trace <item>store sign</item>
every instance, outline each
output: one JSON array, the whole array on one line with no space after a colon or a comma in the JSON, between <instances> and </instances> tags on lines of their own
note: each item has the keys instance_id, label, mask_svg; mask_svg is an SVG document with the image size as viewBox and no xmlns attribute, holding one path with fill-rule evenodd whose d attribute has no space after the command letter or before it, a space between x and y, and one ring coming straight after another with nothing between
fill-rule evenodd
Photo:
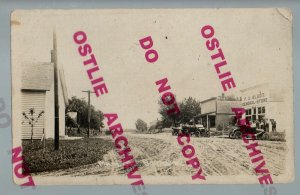
<instances>
[{"instance_id":1,"label":"store sign","mask_svg":"<svg viewBox=\"0 0 300 195\"><path fill-rule=\"evenodd\" d=\"M267 102L267 98L266 98L264 93L259 92L258 94L246 97L243 97L243 101L242 106L246 106L255 104L259 104L262 103Z\"/></svg>"}]
</instances>

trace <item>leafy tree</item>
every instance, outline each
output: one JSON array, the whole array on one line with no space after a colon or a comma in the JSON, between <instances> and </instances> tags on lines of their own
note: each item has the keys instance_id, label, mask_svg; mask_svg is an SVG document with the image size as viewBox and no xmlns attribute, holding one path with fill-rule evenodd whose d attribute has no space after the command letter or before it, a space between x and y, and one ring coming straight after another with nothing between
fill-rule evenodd
<instances>
[{"instance_id":1,"label":"leafy tree","mask_svg":"<svg viewBox=\"0 0 300 195\"><path fill-rule=\"evenodd\" d=\"M84 99L80 99L74 96L69 100L69 102L67 108L66 107L66 112L77 112L77 124L81 126L80 127L88 128L88 104ZM92 104L91 107L91 114L90 127L93 129L99 129L99 127L104 127L103 121L104 119L103 113L99 110L96 110ZM74 125L71 119L69 121L67 116L66 124L67 126L71 126Z\"/></svg>"},{"instance_id":2,"label":"leafy tree","mask_svg":"<svg viewBox=\"0 0 300 195\"><path fill-rule=\"evenodd\" d=\"M189 121L194 119L194 117L202 113L201 112L200 102L191 97L187 98L186 98L181 102L179 102L180 114L167 114L167 110L171 108L167 106L165 106L161 101L157 102L159 103L159 113L161 116L161 126L164 127L169 127L173 125L176 126L180 123L188 123Z\"/></svg>"},{"instance_id":3,"label":"leafy tree","mask_svg":"<svg viewBox=\"0 0 300 195\"><path fill-rule=\"evenodd\" d=\"M68 104L66 108L66 112L77 112L77 123L81 126L88 126L84 124L87 123L88 118L87 115L87 110L88 106L86 101L84 99L80 99L74 96L72 98L68 100ZM69 126L69 124L66 125ZM67 120L66 122L68 122Z\"/></svg>"},{"instance_id":4,"label":"leafy tree","mask_svg":"<svg viewBox=\"0 0 300 195\"><path fill-rule=\"evenodd\" d=\"M77 127L78 123L77 125L77 121L76 121L67 114L65 116L65 120L66 126L71 127Z\"/></svg>"},{"instance_id":5,"label":"leafy tree","mask_svg":"<svg viewBox=\"0 0 300 195\"><path fill-rule=\"evenodd\" d=\"M102 127L103 129L104 125L103 123L104 117L103 113L99 110L93 111L92 109L91 116L91 128L94 129L99 129L99 127Z\"/></svg>"},{"instance_id":6,"label":"leafy tree","mask_svg":"<svg viewBox=\"0 0 300 195\"><path fill-rule=\"evenodd\" d=\"M136 128L139 132L146 132L147 130L147 123L145 122L141 119L137 119L136 124L135 122Z\"/></svg>"},{"instance_id":7,"label":"leafy tree","mask_svg":"<svg viewBox=\"0 0 300 195\"><path fill-rule=\"evenodd\" d=\"M174 113L170 114L167 113L167 109L168 110L171 108L163 104L164 103L160 100L158 101L159 107L159 111L158 111L161 116L161 122L163 127L169 127L177 123L176 122L177 120L178 122L180 118L178 114ZM180 103L179 106L180 108Z\"/></svg>"},{"instance_id":8,"label":"leafy tree","mask_svg":"<svg viewBox=\"0 0 300 195\"><path fill-rule=\"evenodd\" d=\"M194 119L194 117L202 113L201 112L200 102L191 97L188 98L185 98L180 104L181 115L180 116L181 123L187 123L192 120Z\"/></svg>"}]
</instances>

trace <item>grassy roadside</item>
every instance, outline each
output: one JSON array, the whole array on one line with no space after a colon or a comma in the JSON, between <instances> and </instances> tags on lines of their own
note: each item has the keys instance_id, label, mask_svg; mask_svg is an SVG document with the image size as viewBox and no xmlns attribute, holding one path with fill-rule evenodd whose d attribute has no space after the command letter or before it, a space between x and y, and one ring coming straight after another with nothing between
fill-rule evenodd
<instances>
[{"instance_id":1,"label":"grassy roadside","mask_svg":"<svg viewBox=\"0 0 300 195\"><path fill-rule=\"evenodd\" d=\"M54 151L53 140L46 140L46 148L44 153L43 150L43 144L40 140L36 140L32 143L28 140L23 140L23 155L25 159L24 162L28 167L31 173L64 169L95 163L98 161L103 159L103 155L107 153L110 150L114 148L113 143L109 140L105 140L98 138L92 138L88 139L72 140L60 140L60 148L58 151Z\"/></svg>"}]
</instances>

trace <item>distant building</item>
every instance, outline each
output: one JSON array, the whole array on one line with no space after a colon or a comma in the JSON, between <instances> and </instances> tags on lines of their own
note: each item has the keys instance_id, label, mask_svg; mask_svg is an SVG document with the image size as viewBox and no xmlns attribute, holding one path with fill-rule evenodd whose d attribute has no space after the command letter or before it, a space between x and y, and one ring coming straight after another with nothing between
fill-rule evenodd
<instances>
[{"instance_id":1,"label":"distant building","mask_svg":"<svg viewBox=\"0 0 300 195\"><path fill-rule=\"evenodd\" d=\"M22 77L22 85L21 90L22 96L22 139L31 139L31 129L30 120L25 118L24 113L27 117L31 117L30 110L34 108L33 118L37 119L39 114L41 114L40 118L36 121L34 121L33 135L33 139L41 139L43 135L43 129L45 138L54 138L54 86L53 82L54 74L54 70L53 63L32 63L28 64L24 64L22 68L23 68ZM59 106L59 136L65 136L65 108L68 102L68 98L65 81L63 69L59 68L58 88Z\"/></svg>"},{"instance_id":2,"label":"distant building","mask_svg":"<svg viewBox=\"0 0 300 195\"><path fill-rule=\"evenodd\" d=\"M223 98L218 97L214 97L209 99L208 99L201 102L201 114L196 117L196 121L197 119L200 124L202 124L209 129L214 129L218 127L218 126L223 128L227 125L231 124L235 115L232 111L231 108L236 107L241 107L241 101L237 100L227 100Z\"/></svg>"}]
</instances>

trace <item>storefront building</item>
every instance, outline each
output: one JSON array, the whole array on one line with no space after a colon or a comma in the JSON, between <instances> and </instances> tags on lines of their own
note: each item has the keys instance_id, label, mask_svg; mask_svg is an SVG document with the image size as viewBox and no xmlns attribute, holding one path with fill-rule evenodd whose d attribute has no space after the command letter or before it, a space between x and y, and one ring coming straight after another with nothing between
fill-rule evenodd
<instances>
[{"instance_id":1,"label":"storefront building","mask_svg":"<svg viewBox=\"0 0 300 195\"><path fill-rule=\"evenodd\" d=\"M241 101L235 100L225 100L224 98L220 97L215 97L208 99L201 102L201 114L194 118L199 122L199 123L205 125L203 126L209 129L224 129L227 125L232 124L234 116L235 116L231 109L231 108L236 107L241 107Z\"/></svg>"},{"instance_id":2,"label":"storefront building","mask_svg":"<svg viewBox=\"0 0 300 195\"><path fill-rule=\"evenodd\" d=\"M195 117L196 123L202 124L205 127L209 129L223 129L228 125L234 125L234 118L235 114L232 112L232 108L241 108L241 107L245 109L245 118L252 123L254 123L256 127L264 130L270 132L284 132L286 129L286 123L284 113L286 109L287 104L284 100L284 89L280 90L278 86L267 83L264 83L241 90L237 97L230 100L223 95L218 97L213 97L208 99L201 102L201 114Z\"/></svg>"},{"instance_id":3,"label":"storefront building","mask_svg":"<svg viewBox=\"0 0 300 195\"><path fill-rule=\"evenodd\" d=\"M241 98L242 106L246 112L246 119L251 122L256 124L257 127L262 128L269 132L273 131L284 131L284 127L282 126L284 117L284 102L283 93L274 86L267 83L262 84L258 85L241 90Z\"/></svg>"}]
</instances>

